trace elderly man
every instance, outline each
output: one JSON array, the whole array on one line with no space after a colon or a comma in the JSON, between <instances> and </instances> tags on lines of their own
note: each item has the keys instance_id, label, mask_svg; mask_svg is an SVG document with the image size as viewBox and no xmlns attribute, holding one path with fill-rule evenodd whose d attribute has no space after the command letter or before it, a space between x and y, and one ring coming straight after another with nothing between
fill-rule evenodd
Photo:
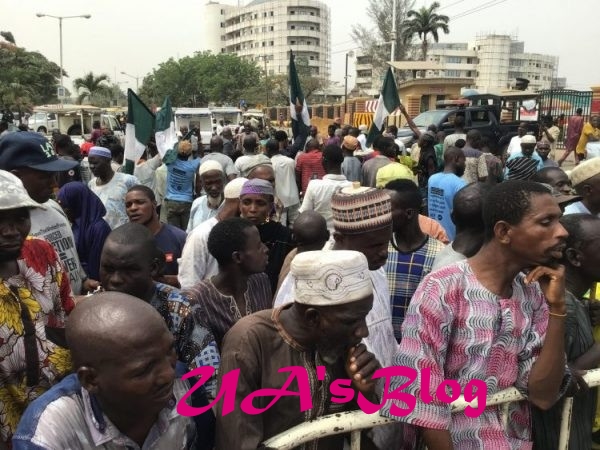
<instances>
[{"instance_id":1,"label":"elderly man","mask_svg":"<svg viewBox=\"0 0 600 450\"><path fill-rule=\"evenodd\" d=\"M140 184L137 178L133 176L119 172L115 172L111 166L111 153L109 149L102 147L95 146L90 149L88 158L90 169L94 177L88 184L90 188L100 199L104 205L107 212L103 219L114 229L128 221L125 205L123 201L126 193L132 186Z\"/></svg>"},{"instance_id":2,"label":"elderly man","mask_svg":"<svg viewBox=\"0 0 600 450\"><path fill-rule=\"evenodd\" d=\"M592 214L600 217L600 158L594 158L580 164L571 171L571 180L577 194L582 197L581 201L568 205L565 209L565 214L572 214L577 213Z\"/></svg>"},{"instance_id":3,"label":"elderly man","mask_svg":"<svg viewBox=\"0 0 600 450\"><path fill-rule=\"evenodd\" d=\"M125 203L126 209L130 222L138 223L144 226L151 232L157 246L164 255L163 265L160 276L162 281L173 286L179 286L177 279L178 269L178 258L180 258L186 240L186 236L185 232L172 225L160 222L157 210L156 198L153 191L145 186L141 185L136 185L129 189L125 197Z\"/></svg>"},{"instance_id":4,"label":"elderly man","mask_svg":"<svg viewBox=\"0 0 600 450\"><path fill-rule=\"evenodd\" d=\"M225 172L222 165L216 160L203 161L198 170L198 177L196 178L197 186L196 191L200 193L203 189L205 194L195 199L192 204L186 231L188 235L195 228L203 222L215 216L222 207L224 202L223 193L224 187L226 183Z\"/></svg>"},{"instance_id":5,"label":"elderly man","mask_svg":"<svg viewBox=\"0 0 600 450\"><path fill-rule=\"evenodd\" d=\"M20 179L29 196L35 201L44 205L44 209L35 209L30 212L30 218L31 224L29 234L36 237L42 238L51 243L58 254L66 270L73 292L77 295L88 290L94 290L98 284L97 280L88 280L80 261L70 223L61 207L51 198L53 190L56 186L56 174L62 171L69 170L76 166L78 162L59 159L49 142L40 134L32 132L15 132L0 139L0 169L10 171Z\"/></svg>"},{"instance_id":6,"label":"elderly man","mask_svg":"<svg viewBox=\"0 0 600 450\"><path fill-rule=\"evenodd\" d=\"M67 339L71 349L76 373L68 376L28 409L13 440L14 450L117 448L133 448L195 449L205 438L192 418L177 414L174 406L188 391L189 383L175 379L175 362L174 339L160 316L152 307L141 300L122 293L111 292L99 294L79 304L71 316L67 328Z\"/></svg>"},{"instance_id":7,"label":"elderly man","mask_svg":"<svg viewBox=\"0 0 600 450\"><path fill-rule=\"evenodd\" d=\"M537 142L535 137L531 135L526 135L521 138L521 152L513 152L506 161L505 175L506 179L513 180L528 180L538 171L544 168L543 162L539 155L535 152Z\"/></svg>"},{"instance_id":8,"label":"elderly man","mask_svg":"<svg viewBox=\"0 0 600 450\"><path fill-rule=\"evenodd\" d=\"M414 383L404 388L404 393L427 399L446 380L453 380L463 388L473 380L480 380L478 386L470 386L471 393L480 396L491 395L514 385L527 398L528 402L543 409L549 409L565 391L571 377L565 369L564 340L566 314L564 267L557 264L563 255L567 233L560 223L561 210L546 187L531 181L513 180L498 184L491 189L483 206L486 242L475 256L433 272L424 278L412 299L404 319L401 343L393 365L428 369L428 392L422 391L423 383ZM509 406L508 424L504 424L498 407L479 408L476 415L452 414L450 404L442 402L437 394L431 401L418 401L413 410L404 416L399 416L394 402L387 402L382 410L383 415L405 422L403 444L397 448L415 448L416 435L420 436L429 449L469 448L512 449L531 447L530 408L527 402L514 403ZM393 377L387 392L405 385L402 377Z\"/></svg>"},{"instance_id":9,"label":"elderly man","mask_svg":"<svg viewBox=\"0 0 600 450\"><path fill-rule=\"evenodd\" d=\"M392 233L392 217L390 196L382 190L364 187L347 187L332 196L333 221L334 226L333 241L329 241L326 247L335 250L346 250L359 251L365 255L369 264L369 274L373 287L375 297L372 308L366 319L370 335L363 340L384 367L391 366L397 346L392 325L389 288L385 272L383 268L387 260L389 243ZM274 305L279 306L293 301L293 291L294 279L290 273L280 286Z\"/></svg>"},{"instance_id":10,"label":"elderly man","mask_svg":"<svg viewBox=\"0 0 600 450\"><path fill-rule=\"evenodd\" d=\"M317 251L301 253L292 261L291 271L295 280L294 302L281 308L259 312L240 319L225 337L221 370L221 377L233 370L240 369L233 412L222 416L222 403L218 404L217 425L217 449L255 450L265 440L295 425L329 414L357 408L354 403L336 404L329 401L329 387L335 379L349 379L348 388L374 400L374 382L370 377L380 366L376 359L360 341L369 334L365 318L373 306L373 289L368 272L368 264L364 255L350 251ZM260 415L246 415L240 408L241 401L251 393L264 388L281 389L290 375L280 369L289 365L306 369L313 407L301 413L299 396L286 396ZM310 443L311 448L342 448L344 436L335 436ZM324 369L320 376L317 367Z\"/></svg>"},{"instance_id":11,"label":"elderly man","mask_svg":"<svg viewBox=\"0 0 600 450\"><path fill-rule=\"evenodd\" d=\"M29 211L44 207L31 199L20 180L9 172L0 170L0 263L0 341L2 345L2 357L0 361L0 411L0 448L9 448L11 436L15 431L21 415L29 403L35 399L71 370L71 363L64 339L64 329L66 317L74 305L67 275L57 253L47 241L28 236L31 224Z\"/></svg>"},{"instance_id":12,"label":"elderly man","mask_svg":"<svg viewBox=\"0 0 600 450\"><path fill-rule=\"evenodd\" d=\"M239 216L239 197L243 186L247 179L242 177L238 177L227 184L224 190L224 204L222 208L216 216L209 219L198 226L189 234L182 252L181 259L178 261L179 265L178 280L182 288L189 288L201 281L218 273L218 264L214 257L212 257L208 251L207 244L208 237L211 230L219 221L232 217Z\"/></svg>"}]
</instances>

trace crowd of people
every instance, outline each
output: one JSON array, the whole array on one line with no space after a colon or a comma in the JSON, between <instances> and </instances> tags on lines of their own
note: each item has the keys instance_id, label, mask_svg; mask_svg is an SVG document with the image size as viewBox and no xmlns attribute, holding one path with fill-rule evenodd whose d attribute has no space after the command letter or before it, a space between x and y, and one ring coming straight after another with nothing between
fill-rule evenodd
<instances>
[{"instance_id":1,"label":"crowd of people","mask_svg":"<svg viewBox=\"0 0 600 450\"><path fill-rule=\"evenodd\" d=\"M322 136L315 125L293 140L281 129L261 138L247 121L236 130L226 126L206 144L183 129L176 147L162 158L152 140L127 174L121 144L100 128L80 148L60 133L49 141L37 132L6 132L0 141L0 449L257 449L268 439L308 420L363 407L367 401L394 422L361 433L362 448L375 449L548 449L558 448L562 405L567 397L574 398L569 449L588 449L600 442L596 426L596 393L590 393L581 374L600 365L600 351L592 329L600 320L594 285L600 280L600 160L591 144L600 141L597 117L581 121L579 137L567 133L565 154L559 159L551 118L545 118L538 137L529 133L525 122L505 150L491 148L477 130L465 130L463 117L456 115L454 134L414 128L416 143L408 149L393 125L369 143L366 126L352 127L336 119ZM506 424L499 405L490 405L476 416L453 412L447 400L472 380L484 381L487 396L513 386L528 399L510 404ZM323 450L348 448L349 436L341 432L297 447ZM384 383L376 371L400 365L428 375L414 381L396 374ZM577 165L567 173L560 167L571 150L577 152Z\"/></svg>"}]
</instances>

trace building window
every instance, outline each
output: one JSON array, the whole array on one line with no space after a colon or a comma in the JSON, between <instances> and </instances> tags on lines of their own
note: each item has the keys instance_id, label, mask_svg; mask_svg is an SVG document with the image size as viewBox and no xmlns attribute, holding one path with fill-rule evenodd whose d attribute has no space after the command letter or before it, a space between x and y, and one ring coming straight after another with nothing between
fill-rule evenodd
<instances>
[{"instance_id":1,"label":"building window","mask_svg":"<svg viewBox=\"0 0 600 450\"><path fill-rule=\"evenodd\" d=\"M291 45L295 45L296 43L296 41L295 40L291 40L290 43Z\"/></svg>"},{"instance_id":2,"label":"building window","mask_svg":"<svg viewBox=\"0 0 600 450\"><path fill-rule=\"evenodd\" d=\"M270 16L273 17L274 16L274 12L272 11L270 11Z\"/></svg>"},{"instance_id":3,"label":"building window","mask_svg":"<svg viewBox=\"0 0 600 450\"><path fill-rule=\"evenodd\" d=\"M274 31L274 26L270 26L269 29L269 31Z\"/></svg>"},{"instance_id":4,"label":"building window","mask_svg":"<svg viewBox=\"0 0 600 450\"><path fill-rule=\"evenodd\" d=\"M311 57L308 59L313 60L316 58L314 56L309 56Z\"/></svg>"},{"instance_id":5,"label":"building window","mask_svg":"<svg viewBox=\"0 0 600 450\"><path fill-rule=\"evenodd\" d=\"M270 41L269 45L272 46L274 46L274 41Z\"/></svg>"},{"instance_id":6,"label":"building window","mask_svg":"<svg viewBox=\"0 0 600 450\"><path fill-rule=\"evenodd\" d=\"M267 12L264 12L263 15L263 17L267 17Z\"/></svg>"},{"instance_id":7,"label":"building window","mask_svg":"<svg viewBox=\"0 0 600 450\"><path fill-rule=\"evenodd\" d=\"M266 45L266 41L263 41L262 43L262 47L265 47Z\"/></svg>"},{"instance_id":8,"label":"building window","mask_svg":"<svg viewBox=\"0 0 600 450\"><path fill-rule=\"evenodd\" d=\"M467 64L473 64L473 58L467 58Z\"/></svg>"},{"instance_id":9,"label":"building window","mask_svg":"<svg viewBox=\"0 0 600 450\"><path fill-rule=\"evenodd\" d=\"M295 15L295 11L293 10L291 10L290 13L290 15Z\"/></svg>"},{"instance_id":10,"label":"building window","mask_svg":"<svg viewBox=\"0 0 600 450\"><path fill-rule=\"evenodd\" d=\"M290 28L290 29L295 30L296 29L295 25L291 25Z\"/></svg>"},{"instance_id":11,"label":"building window","mask_svg":"<svg viewBox=\"0 0 600 450\"><path fill-rule=\"evenodd\" d=\"M446 58L446 62L449 63L460 64L461 62L461 57L451 56Z\"/></svg>"},{"instance_id":12,"label":"building window","mask_svg":"<svg viewBox=\"0 0 600 450\"><path fill-rule=\"evenodd\" d=\"M311 25L310 30L314 30L316 28L312 26Z\"/></svg>"}]
</instances>

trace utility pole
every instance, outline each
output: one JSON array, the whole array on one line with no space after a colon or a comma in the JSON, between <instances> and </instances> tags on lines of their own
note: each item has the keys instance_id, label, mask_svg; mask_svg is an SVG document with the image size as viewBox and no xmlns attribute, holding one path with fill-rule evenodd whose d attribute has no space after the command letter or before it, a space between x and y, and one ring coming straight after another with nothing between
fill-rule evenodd
<instances>
[{"instance_id":1,"label":"utility pole","mask_svg":"<svg viewBox=\"0 0 600 450\"><path fill-rule=\"evenodd\" d=\"M393 0L392 16L392 20L391 43L391 53L390 60L392 63L395 59L396 37L397 31L396 26L397 4L397 0ZM394 67L392 65L392 72L394 71Z\"/></svg>"}]
</instances>

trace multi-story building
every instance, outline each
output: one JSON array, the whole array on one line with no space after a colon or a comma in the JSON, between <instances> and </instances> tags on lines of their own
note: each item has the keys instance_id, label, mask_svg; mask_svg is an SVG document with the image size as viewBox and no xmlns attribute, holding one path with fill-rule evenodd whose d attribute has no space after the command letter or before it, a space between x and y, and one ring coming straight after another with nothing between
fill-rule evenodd
<instances>
[{"instance_id":1,"label":"multi-story building","mask_svg":"<svg viewBox=\"0 0 600 450\"><path fill-rule=\"evenodd\" d=\"M533 53L524 53L524 42L520 41L514 36L490 34L481 34L469 43L430 43L428 53L428 62L435 63L438 68L426 71L426 78L456 78L471 79L476 89L482 92L506 89L512 87L516 78L525 78L529 80L529 90L540 90L567 84L565 79L556 77L559 57ZM380 89L380 75L368 63L368 55L364 62L357 58L356 74L357 85L365 92L372 88ZM414 75L420 76L421 71L414 71Z\"/></svg>"},{"instance_id":2,"label":"multi-story building","mask_svg":"<svg viewBox=\"0 0 600 450\"><path fill-rule=\"evenodd\" d=\"M302 61L308 65L312 75L329 80L330 76L331 42L330 32L331 26L330 8L323 2L315 0L254 0L244 6L232 6L211 1L206 4L202 17L202 41L199 50L208 50L214 53L233 53L243 58L255 61L271 75L287 73L288 69L290 48L294 53L297 61Z\"/></svg>"}]
</instances>

